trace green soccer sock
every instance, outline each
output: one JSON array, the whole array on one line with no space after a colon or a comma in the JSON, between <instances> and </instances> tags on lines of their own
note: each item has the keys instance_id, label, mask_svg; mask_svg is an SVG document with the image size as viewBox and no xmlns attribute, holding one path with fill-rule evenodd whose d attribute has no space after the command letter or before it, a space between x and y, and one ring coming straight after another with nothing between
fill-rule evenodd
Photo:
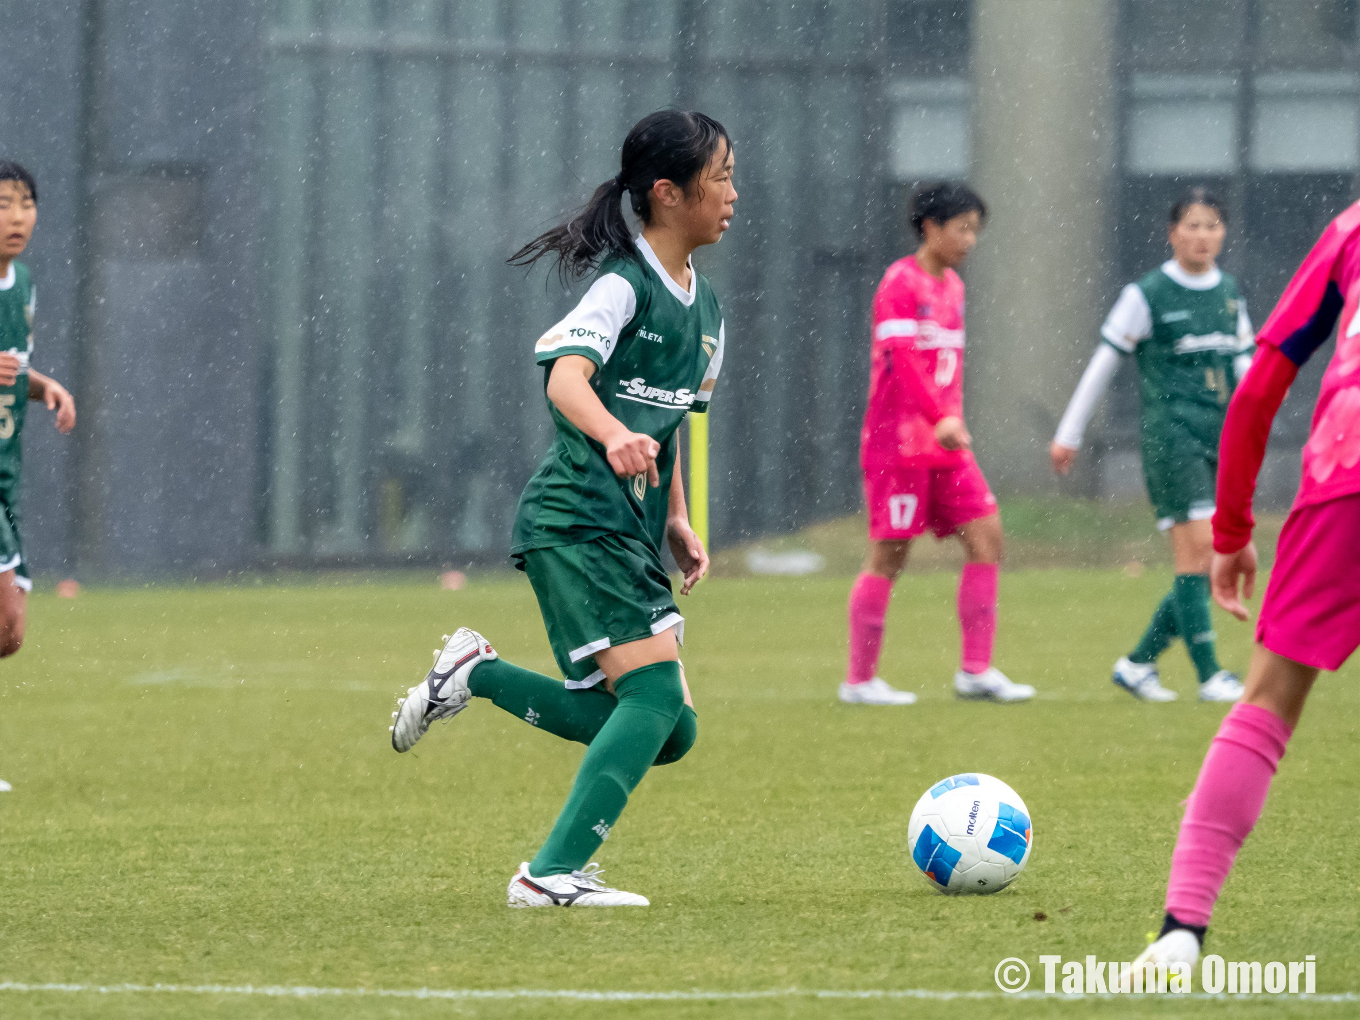
<instances>
[{"instance_id":1,"label":"green soccer sock","mask_svg":"<svg viewBox=\"0 0 1360 1020\"><path fill-rule=\"evenodd\" d=\"M468 680L472 696L490 700L498 707L536 727L568 740L590 745L618 705L618 700L601 686L569 691L561 681L515 665L498 658L478 664ZM664 765L679 761L691 749L697 738L697 716L693 709L685 704L670 734L653 764Z\"/></svg>"},{"instance_id":2,"label":"green soccer sock","mask_svg":"<svg viewBox=\"0 0 1360 1020\"><path fill-rule=\"evenodd\" d=\"M600 686L570 691L561 681L515 665L500 658L479 663L469 677L469 690L473 696L490 700L498 707L531 724L563 738L588 745L593 741L617 706L617 700Z\"/></svg>"},{"instance_id":3,"label":"green soccer sock","mask_svg":"<svg viewBox=\"0 0 1360 1020\"><path fill-rule=\"evenodd\" d=\"M618 705L587 750L569 796L545 843L530 865L530 874L541 877L569 873L583 867L608 835L631 794L672 734L684 707L679 662L669 661L652 664L626 673L615 684Z\"/></svg>"},{"instance_id":4,"label":"green soccer sock","mask_svg":"<svg viewBox=\"0 0 1360 1020\"><path fill-rule=\"evenodd\" d=\"M1175 611L1175 591L1174 587L1159 604L1147 628L1138 644L1128 657L1132 662L1142 664L1154 662L1178 635Z\"/></svg>"},{"instance_id":5,"label":"green soccer sock","mask_svg":"<svg viewBox=\"0 0 1360 1020\"><path fill-rule=\"evenodd\" d=\"M1174 579L1172 592L1177 627L1196 669L1200 683L1204 683L1221 669L1216 656L1215 638L1210 615L1210 588L1208 574L1177 574Z\"/></svg>"}]
</instances>

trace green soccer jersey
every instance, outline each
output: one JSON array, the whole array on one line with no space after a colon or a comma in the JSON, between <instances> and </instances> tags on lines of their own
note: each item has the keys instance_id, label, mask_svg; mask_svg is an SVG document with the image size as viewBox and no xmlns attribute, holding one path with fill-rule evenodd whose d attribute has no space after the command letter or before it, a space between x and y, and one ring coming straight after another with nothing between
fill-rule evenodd
<instances>
[{"instance_id":1,"label":"green soccer jersey","mask_svg":"<svg viewBox=\"0 0 1360 1020\"><path fill-rule=\"evenodd\" d=\"M611 533L644 542L659 556L663 545L679 425L688 411L706 411L723 360L724 330L719 304L707 280L691 268L691 288L687 293L668 275L643 237L635 241L644 260L610 257L600 266L593 284L577 306L536 343L536 362L544 367L544 386L555 358L570 354L585 356L598 366L590 382L606 409L632 431L647 434L661 444L657 462L661 485L650 488L645 475L629 479L618 478L609 464L603 446L577 429L549 402L557 436L522 494L514 527L511 555L530 550L577 544Z\"/></svg>"},{"instance_id":2,"label":"green soccer jersey","mask_svg":"<svg viewBox=\"0 0 1360 1020\"><path fill-rule=\"evenodd\" d=\"M1121 352L1134 354L1139 369L1142 410L1141 423L1144 446L1163 444L1170 435L1184 436L1215 452L1228 404L1241 370L1254 349L1252 326L1233 278L1215 269L1193 277L1171 259L1136 283L1126 286L1102 329L1102 338Z\"/></svg>"},{"instance_id":3,"label":"green soccer jersey","mask_svg":"<svg viewBox=\"0 0 1360 1020\"><path fill-rule=\"evenodd\" d=\"M18 355L21 370L14 385L0 386L0 488L14 493L19 486L21 473L21 434L28 402L29 377L28 370L33 344L32 326L36 307L36 294L28 268L17 261L11 261L8 273L0 281L0 352Z\"/></svg>"}]
</instances>

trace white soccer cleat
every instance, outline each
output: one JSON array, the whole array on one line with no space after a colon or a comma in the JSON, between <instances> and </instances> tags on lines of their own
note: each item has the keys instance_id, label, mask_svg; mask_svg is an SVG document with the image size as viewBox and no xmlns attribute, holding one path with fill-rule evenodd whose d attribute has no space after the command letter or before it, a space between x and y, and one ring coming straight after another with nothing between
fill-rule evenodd
<instances>
[{"instance_id":1,"label":"white soccer cleat","mask_svg":"<svg viewBox=\"0 0 1360 1020\"><path fill-rule=\"evenodd\" d=\"M601 879L603 873L599 864L593 863L568 875L556 875L539 878L529 875L529 863L521 863L507 890L508 906L514 908L557 906L567 907L650 906L649 901L642 896L604 886Z\"/></svg>"},{"instance_id":2,"label":"white soccer cleat","mask_svg":"<svg viewBox=\"0 0 1360 1020\"><path fill-rule=\"evenodd\" d=\"M1125 965L1121 973L1120 987L1123 992L1131 992L1133 988L1132 972L1148 964L1161 965L1169 972L1177 965L1183 964L1193 969L1200 952L1200 944L1193 932L1178 928L1170 931L1147 946L1130 965Z\"/></svg>"},{"instance_id":3,"label":"white soccer cleat","mask_svg":"<svg viewBox=\"0 0 1360 1020\"><path fill-rule=\"evenodd\" d=\"M895 689L880 677L875 677L868 681L854 684L842 682L839 687L839 700L846 703L883 706L908 705L915 703L918 696L912 692Z\"/></svg>"},{"instance_id":4,"label":"white soccer cleat","mask_svg":"<svg viewBox=\"0 0 1360 1020\"><path fill-rule=\"evenodd\" d=\"M1227 670L1220 670L1199 686L1199 697L1200 701L1230 703L1238 701L1244 693L1243 685L1238 677Z\"/></svg>"},{"instance_id":5,"label":"white soccer cleat","mask_svg":"<svg viewBox=\"0 0 1360 1020\"><path fill-rule=\"evenodd\" d=\"M1126 657L1121 657L1115 664L1112 677L1113 683L1141 700L1156 702L1169 702L1178 699L1177 692L1164 688L1160 683L1159 671L1155 663L1135 663Z\"/></svg>"},{"instance_id":6,"label":"white soccer cleat","mask_svg":"<svg viewBox=\"0 0 1360 1020\"><path fill-rule=\"evenodd\" d=\"M0 792L11 792L12 788L10 784L6 781L0 780Z\"/></svg>"},{"instance_id":7,"label":"white soccer cleat","mask_svg":"<svg viewBox=\"0 0 1360 1020\"><path fill-rule=\"evenodd\" d=\"M1014 683L999 670L991 666L986 672L979 674L972 674L961 670L956 672L954 682L957 696L964 699L983 700L990 700L1004 703L1027 700L1034 696L1035 688L1029 685Z\"/></svg>"},{"instance_id":8,"label":"white soccer cleat","mask_svg":"<svg viewBox=\"0 0 1360 1020\"><path fill-rule=\"evenodd\" d=\"M437 651L435 664L422 682L408 690L407 697L399 702L391 732L392 747L399 753L409 750L425 734L432 723L442 719L450 719L465 708L470 698L468 679L473 669L478 663L498 658L496 651L478 632L462 627L451 636L446 636L446 643L442 651Z\"/></svg>"}]
</instances>

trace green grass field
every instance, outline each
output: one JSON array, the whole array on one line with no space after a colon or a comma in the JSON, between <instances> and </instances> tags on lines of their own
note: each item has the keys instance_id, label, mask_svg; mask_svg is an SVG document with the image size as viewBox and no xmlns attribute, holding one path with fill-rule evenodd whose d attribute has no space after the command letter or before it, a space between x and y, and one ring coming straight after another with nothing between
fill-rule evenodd
<instances>
[{"instance_id":1,"label":"green grass field","mask_svg":"<svg viewBox=\"0 0 1360 1020\"><path fill-rule=\"evenodd\" d=\"M507 911L503 889L517 863L531 856L563 799L581 752L481 702L403 757L386 744L393 695L423 675L440 633L460 623L482 629L513 662L553 670L532 595L523 578L490 574L451 594L425 578L394 583L91 590L73 602L35 596L25 651L0 667L0 774L16 788L0 798L0 1003L6 1020L34 1017L678 1017L931 1016L962 1006L978 1016L1354 1016L1357 1004L1258 996L1254 1001L996 998L992 968L1005 957L1130 959L1156 924L1181 801L1224 708L1198 704L1184 652L1172 651L1163 673L1184 700L1164 707L1135 703L1108 683L1108 665L1130 644L1170 578L1161 567L1134 578L1119 570L1017 571L1003 576L998 665L1041 690L1036 702L1014 707L956 703L948 689L956 654L952 575L906 577L893 602L883 673L922 694L917 706L890 711L837 704L847 578L709 580L688 601L687 669L700 717L700 742L685 761L650 773L600 855L612 883L652 897L648 911ZM1354 941L1359 876L1350 869L1358 789L1355 670L1323 679L1219 907L1210 948L1233 960L1289 960L1317 954L1319 993L1360 993L1360 950ZM931 782L968 769L997 774L1021 792L1034 816L1036 846L1028 870L1012 888L988 898L946 898L928 889L903 850L910 807ZM274 997L220 992L34 990L47 984L722 993L728 997L647 1000L495 998ZM1250 630L1219 618L1224 664L1244 667ZM905 989L989 994L974 1003L880 996ZM816 989L866 997L817 998Z\"/></svg>"}]
</instances>

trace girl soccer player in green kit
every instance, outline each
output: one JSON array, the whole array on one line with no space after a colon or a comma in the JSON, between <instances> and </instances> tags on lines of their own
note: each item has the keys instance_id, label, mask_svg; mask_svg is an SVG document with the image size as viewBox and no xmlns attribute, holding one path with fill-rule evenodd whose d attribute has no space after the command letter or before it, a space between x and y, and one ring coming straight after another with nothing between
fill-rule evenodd
<instances>
[{"instance_id":1,"label":"girl soccer player in green kit","mask_svg":"<svg viewBox=\"0 0 1360 1020\"><path fill-rule=\"evenodd\" d=\"M1252 360L1253 330L1235 281L1215 266L1226 232L1223 204L1203 187L1191 189L1170 211L1168 236L1174 258L1124 289L1101 330L1103 340L1070 401L1050 450L1054 470L1065 475L1074 461L1088 420L1124 355L1133 355L1140 375L1142 460L1147 490L1162 530L1170 532L1176 574L1171 592L1162 600L1138 645L1114 666L1113 682L1142 700L1174 701L1176 693L1161 686L1156 660L1177 636L1184 640L1198 675L1200 700L1232 703L1242 697L1241 681L1218 664L1209 608L1209 574L1219 439L1230 396Z\"/></svg>"},{"instance_id":2,"label":"girl soccer player in green kit","mask_svg":"<svg viewBox=\"0 0 1360 1020\"><path fill-rule=\"evenodd\" d=\"M404 753L439 719L450 718L481 697L533 725L588 746L566 804L533 861L522 864L507 887L510 907L648 905L647 898L603 886L597 865L586 867L649 767L681 759L697 738L696 719L678 655L684 627L661 556L666 542L684 575L683 595L708 571L707 553L689 523L679 461L678 427L688 411L705 413L723 360L724 329L717 298L689 259L695 248L719 242L733 216L733 150L725 128L704 114L671 110L653 113L634 126L623 143L620 174L599 187L579 216L531 241L510 260L523 266L551 256L565 277L595 276L579 305L538 340L535 350L556 432L555 442L520 497L511 555L533 586L564 682L506 663L480 634L464 627L451 636L424 681L410 690L394 715L392 747ZM644 228L633 238L620 207L625 193Z\"/></svg>"}]
</instances>

